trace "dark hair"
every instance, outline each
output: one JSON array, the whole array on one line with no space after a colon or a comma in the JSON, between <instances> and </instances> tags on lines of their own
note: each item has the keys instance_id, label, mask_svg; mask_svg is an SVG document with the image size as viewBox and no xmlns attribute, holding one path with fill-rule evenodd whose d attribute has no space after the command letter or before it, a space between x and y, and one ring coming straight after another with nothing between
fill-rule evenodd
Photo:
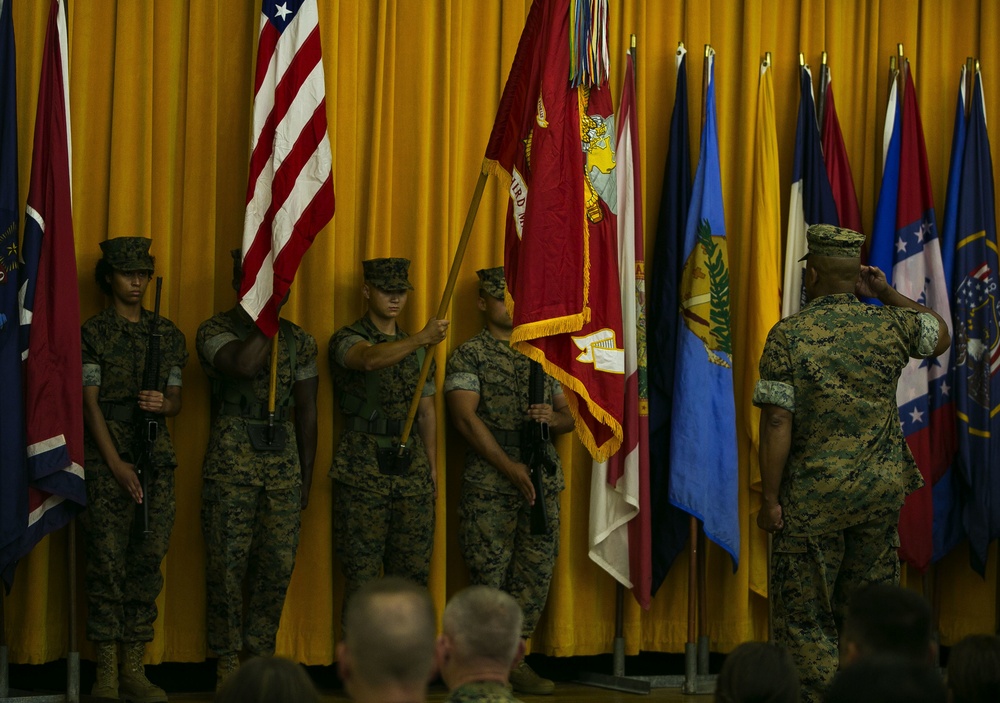
<instances>
[{"instance_id":1,"label":"dark hair","mask_svg":"<svg viewBox=\"0 0 1000 703\"><path fill-rule=\"evenodd\" d=\"M945 684L937 669L897 656L876 654L863 659L840 671L834 679L824 698L825 703L946 703L948 698Z\"/></svg>"},{"instance_id":2,"label":"dark hair","mask_svg":"<svg viewBox=\"0 0 1000 703\"><path fill-rule=\"evenodd\" d=\"M277 657L256 657L243 664L239 669L227 678L215 696L215 703L319 703L320 698L314 685L303 667L290 660Z\"/></svg>"},{"instance_id":3,"label":"dark hair","mask_svg":"<svg viewBox=\"0 0 1000 703\"><path fill-rule=\"evenodd\" d=\"M919 593L902 587L886 584L869 584L859 589L851 596L844 627L844 639L854 641L863 657L876 653L897 655L925 665L929 665L932 639L932 616L929 604Z\"/></svg>"},{"instance_id":4,"label":"dark hair","mask_svg":"<svg viewBox=\"0 0 1000 703\"><path fill-rule=\"evenodd\" d=\"M984 634L967 635L950 650L947 667L948 688L951 690L953 703L992 703L1000 700L1000 637Z\"/></svg>"},{"instance_id":5,"label":"dark hair","mask_svg":"<svg viewBox=\"0 0 1000 703\"><path fill-rule=\"evenodd\" d=\"M95 268L95 279L101 291L107 296L111 296L112 292L110 278L114 271L113 267L103 258L97 261Z\"/></svg>"},{"instance_id":6,"label":"dark hair","mask_svg":"<svg viewBox=\"0 0 1000 703\"><path fill-rule=\"evenodd\" d=\"M716 703L797 703L800 699L800 685L797 671L788 651L782 646L764 642L746 642L736 647L726 658L718 676L715 695Z\"/></svg>"}]
</instances>

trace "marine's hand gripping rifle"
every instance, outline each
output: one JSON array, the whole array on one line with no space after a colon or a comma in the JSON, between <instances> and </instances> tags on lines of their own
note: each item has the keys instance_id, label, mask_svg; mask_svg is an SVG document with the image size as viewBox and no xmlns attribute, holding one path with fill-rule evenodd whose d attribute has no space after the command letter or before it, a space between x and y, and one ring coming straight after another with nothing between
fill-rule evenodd
<instances>
[{"instance_id":1,"label":"marine's hand gripping rifle","mask_svg":"<svg viewBox=\"0 0 1000 703\"><path fill-rule=\"evenodd\" d=\"M531 509L530 523L532 535L541 535L547 532L548 524L542 472L554 473L556 467L547 454L547 445L550 441L549 426L547 422L540 422L530 419L523 422L521 435L522 439L522 461L528 466L535 494L535 501ZM529 405L544 403L545 374L540 364L532 360L530 364L528 397Z\"/></svg>"},{"instance_id":2,"label":"marine's hand gripping rifle","mask_svg":"<svg viewBox=\"0 0 1000 703\"><path fill-rule=\"evenodd\" d=\"M157 414L150 412L139 412L135 424L135 432L132 456L136 457L134 469L139 479L142 492L142 521L140 530L139 517L137 513L133 524L133 534L141 538L150 533L149 520L149 479L152 468L152 457L159 427ZM157 277L154 309L147 344L145 361L142 379L141 390L158 390L159 385L162 335L158 330L162 277Z\"/></svg>"}]
</instances>

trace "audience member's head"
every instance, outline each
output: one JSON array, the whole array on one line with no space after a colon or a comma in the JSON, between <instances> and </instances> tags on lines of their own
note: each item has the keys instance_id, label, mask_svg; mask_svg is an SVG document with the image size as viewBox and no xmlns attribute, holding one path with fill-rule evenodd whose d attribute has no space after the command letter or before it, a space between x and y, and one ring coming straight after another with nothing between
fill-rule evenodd
<instances>
[{"instance_id":1,"label":"audience member's head","mask_svg":"<svg viewBox=\"0 0 1000 703\"><path fill-rule=\"evenodd\" d=\"M936 668L908 659L893 655L873 654L864 657L838 673L831 684L824 699L826 703L947 703L948 696L944 681Z\"/></svg>"},{"instance_id":2,"label":"audience member's head","mask_svg":"<svg viewBox=\"0 0 1000 703\"><path fill-rule=\"evenodd\" d=\"M966 636L952 648L948 657L947 672L947 684L951 694L951 703L995 703L1000 700L1000 637L984 634Z\"/></svg>"},{"instance_id":3,"label":"audience member's head","mask_svg":"<svg viewBox=\"0 0 1000 703\"><path fill-rule=\"evenodd\" d=\"M436 622L434 606L426 589L403 578L387 577L364 584L348 601L344 619L345 637L338 647L338 671L349 696L356 701L383 701L398 697L421 701L425 699L427 685L434 673Z\"/></svg>"},{"instance_id":4,"label":"audience member's head","mask_svg":"<svg viewBox=\"0 0 1000 703\"><path fill-rule=\"evenodd\" d=\"M257 657L248 661L226 679L215 698L215 703L319 703L320 698L316 689L303 667L296 663L280 657Z\"/></svg>"},{"instance_id":5,"label":"audience member's head","mask_svg":"<svg viewBox=\"0 0 1000 703\"><path fill-rule=\"evenodd\" d=\"M524 645L521 634L523 616L519 605L509 594L488 586L476 585L463 589L449 600L443 615L442 633L438 639L438 662L441 675L450 690L472 681L494 681L506 683L512 667L523 655Z\"/></svg>"},{"instance_id":6,"label":"audience member's head","mask_svg":"<svg viewBox=\"0 0 1000 703\"><path fill-rule=\"evenodd\" d=\"M798 703L800 696L799 678L795 665L789 653L779 645L762 642L746 642L735 648L726 658L717 679L715 698L716 703Z\"/></svg>"},{"instance_id":7,"label":"audience member's head","mask_svg":"<svg viewBox=\"0 0 1000 703\"><path fill-rule=\"evenodd\" d=\"M912 590L888 584L870 584L859 589L851 596L841 638L841 665L846 666L874 654L894 655L920 664L931 665L936 657L936 649L932 635L932 619L930 606L922 596Z\"/></svg>"}]
</instances>

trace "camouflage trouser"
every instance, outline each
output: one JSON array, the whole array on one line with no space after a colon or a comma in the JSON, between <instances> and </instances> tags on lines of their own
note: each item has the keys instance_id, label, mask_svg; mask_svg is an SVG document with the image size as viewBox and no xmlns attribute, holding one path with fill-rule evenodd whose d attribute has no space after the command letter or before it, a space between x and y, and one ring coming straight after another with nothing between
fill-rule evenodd
<instances>
[{"instance_id":1,"label":"camouflage trouser","mask_svg":"<svg viewBox=\"0 0 1000 703\"><path fill-rule=\"evenodd\" d=\"M435 504L433 493L405 496L379 494L335 481L334 520L337 553L345 580L344 607L352 594L365 583L378 578L382 573L406 578L423 585L427 584L434 538Z\"/></svg>"},{"instance_id":2,"label":"camouflage trouser","mask_svg":"<svg viewBox=\"0 0 1000 703\"><path fill-rule=\"evenodd\" d=\"M545 535L532 535L530 528L530 507L521 494L509 495L486 490L463 481L459 510L459 538L461 550L469 570L471 583L492 586L511 594L523 609L522 637L529 638L533 632L547 600L554 563L558 552L559 524L559 494L547 490L545 498L549 529Z\"/></svg>"},{"instance_id":3,"label":"camouflage trouser","mask_svg":"<svg viewBox=\"0 0 1000 703\"><path fill-rule=\"evenodd\" d=\"M838 629L843 621L851 594L861 586L871 583L899 584L900 567L897 551L899 540L897 529L898 511L890 515L840 531L811 537L796 537L779 533L773 539L771 601L775 641L789 648L799 672L803 703L821 702L824 691L836 672L839 661Z\"/></svg>"},{"instance_id":4,"label":"camouflage trouser","mask_svg":"<svg viewBox=\"0 0 1000 703\"><path fill-rule=\"evenodd\" d=\"M208 645L217 655L232 654L244 649L252 655L273 656L276 635L288 586L294 566L300 531L300 487L276 490L206 480L203 490L202 523L206 546L207 624ZM247 600L244 619L244 583L246 587Z\"/></svg>"},{"instance_id":5,"label":"camouflage trouser","mask_svg":"<svg viewBox=\"0 0 1000 703\"><path fill-rule=\"evenodd\" d=\"M153 625L157 616L156 600L164 581L159 567L167 550L175 516L174 471L170 467L151 471L146 499L149 503L150 534L141 539L132 536L133 516L138 514L141 521L141 509L120 486L107 466L93 461L87 465L86 484L88 507L81 517L86 536L86 585L88 604L87 638L95 642L113 641L146 642L153 640Z\"/></svg>"}]
</instances>

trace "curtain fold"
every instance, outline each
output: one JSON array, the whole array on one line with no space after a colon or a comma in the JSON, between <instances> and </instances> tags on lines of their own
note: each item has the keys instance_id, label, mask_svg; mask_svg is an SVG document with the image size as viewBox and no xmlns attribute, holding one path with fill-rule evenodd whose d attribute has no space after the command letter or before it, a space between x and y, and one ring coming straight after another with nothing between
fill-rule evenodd
<instances>
[{"instance_id":1,"label":"curtain fold","mask_svg":"<svg viewBox=\"0 0 1000 703\"><path fill-rule=\"evenodd\" d=\"M82 319L106 305L92 274L102 240L123 235L151 236L158 275L165 276L162 312L184 331L192 358L184 372L184 411L169 423L178 453L177 512L149 661L201 661L206 657L203 541L200 524L201 463L208 437L209 387L193 353L198 324L233 303L230 251L242 237L259 0L84 1L69 3L74 215ZM340 429L325 353L332 331L361 315L361 259L405 255L414 287L400 325L413 334L435 314L467 213L490 129L531 0L319 0L337 212L304 259L284 314L315 335L320 348L319 443L312 493L278 639L278 652L308 664L330 664L339 632L342 583L333 551L331 520L331 484L326 475ZM691 125L700 126L703 45L715 47L721 162L737 337L759 296L748 288L758 66L765 51L772 51L783 234L786 224L798 94L798 53L816 68L825 49L837 84L838 111L866 228L871 226L880 178L880 141L887 89L888 58L901 42L917 79L938 216L943 212L957 75L965 56L980 56L987 87L987 113L1000 115L1000 5L939 0L610 0L611 91L618 96L630 33L638 36L637 93L648 252L653 250L674 89L673 55L679 40L688 47ZM615 583L587 558L590 457L574 437L556 440L566 471L559 556L547 608L531 643L531 649L564 657L612 651ZM14 590L5 602L11 662L40 663L66 654L66 531L45 539L18 567ZM741 568L734 575L728 556L712 545L707 549L708 619L705 629L713 652L767 636L767 602L751 590L750 572L762 568L761 538L749 520L749 437L740 432ZM501 264L507 195L493 179L486 189L447 317L453 321L448 339L434 350L439 389L448 353L483 325L475 304L475 269ZM448 424L439 392L437 529L430 586L438 607L469 579L457 545L457 503L465 445ZM990 626L996 614L997 556L994 546L985 582L970 570L964 545L942 562L937 575L943 645ZM625 650L681 652L686 638L687 558L680 557L647 613L626 598ZM26 195L47 1L14 0L18 95L20 192ZM734 368L738 424L744 424L750 408L742 368ZM80 649L86 657L93 652L83 639L85 607L80 607ZM908 573L907 584L920 590L920 577ZM84 606L81 562L77 583Z\"/></svg>"}]
</instances>

